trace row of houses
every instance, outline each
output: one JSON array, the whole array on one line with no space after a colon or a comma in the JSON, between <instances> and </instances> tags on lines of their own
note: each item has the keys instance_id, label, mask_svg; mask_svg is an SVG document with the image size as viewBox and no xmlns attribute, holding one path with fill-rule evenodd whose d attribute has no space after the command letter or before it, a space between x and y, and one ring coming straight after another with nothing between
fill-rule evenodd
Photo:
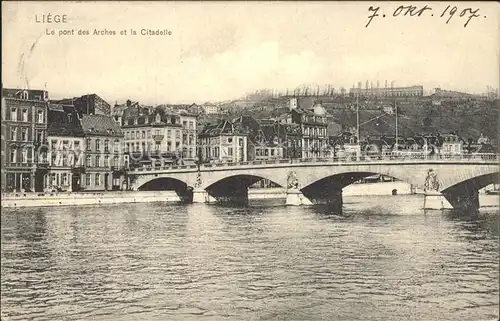
<instances>
[{"instance_id":1,"label":"row of houses","mask_svg":"<svg viewBox=\"0 0 500 321\"><path fill-rule=\"evenodd\" d=\"M161 105L154 107L130 101L112 106L95 94L59 100L49 100L48 92L41 90L2 89L1 118L1 147L2 191L96 191L129 189L128 170L133 167L220 162L234 162L288 158L302 159L331 157L359 154L363 150L383 152L398 150L421 150L436 145L435 153L460 154L464 152L488 152L489 140L482 136L477 142L465 141L457 134L437 135L423 135L396 139L389 136L367 137L358 142L355 129L346 127L328 113L319 101L291 100L287 109L275 117L260 120L250 115L231 118L219 116L204 124L199 113L206 114L199 105Z\"/></svg>"}]
</instances>

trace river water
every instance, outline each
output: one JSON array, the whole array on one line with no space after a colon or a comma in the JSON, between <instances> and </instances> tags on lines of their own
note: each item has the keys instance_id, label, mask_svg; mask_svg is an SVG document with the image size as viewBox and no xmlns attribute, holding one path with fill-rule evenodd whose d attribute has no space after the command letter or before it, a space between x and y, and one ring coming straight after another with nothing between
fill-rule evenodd
<instances>
[{"instance_id":1,"label":"river water","mask_svg":"<svg viewBox=\"0 0 500 321\"><path fill-rule=\"evenodd\" d=\"M333 213L325 207L295 208L255 202L248 208L235 208L207 205L138 204L11 210L1 210L1 298L2 320L361 320L498 320L499 290L499 217L496 210L481 210L478 215L459 214L452 211L422 211L422 197L414 196L346 197L343 213Z\"/></svg>"}]
</instances>

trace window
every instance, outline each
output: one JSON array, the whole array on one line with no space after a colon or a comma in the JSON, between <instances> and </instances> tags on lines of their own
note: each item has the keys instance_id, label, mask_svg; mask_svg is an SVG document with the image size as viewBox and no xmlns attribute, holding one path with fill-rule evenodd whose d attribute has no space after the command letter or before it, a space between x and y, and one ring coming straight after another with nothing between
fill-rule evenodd
<instances>
[{"instance_id":1,"label":"window","mask_svg":"<svg viewBox=\"0 0 500 321\"><path fill-rule=\"evenodd\" d=\"M109 160L109 156L106 155L104 159L104 167L109 167L110 165Z\"/></svg>"},{"instance_id":2,"label":"window","mask_svg":"<svg viewBox=\"0 0 500 321\"><path fill-rule=\"evenodd\" d=\"M96 164L95 165L96 167L100 167L100 156L98 155L96 155L95 162Z\"/></svg>"},{"instance_id":3,"label":"window","mask_svg":"<svg viewBox=\"0 0 500 321\"><path fill-rule=\"evenodd\" d=\"M230 147L228 149L228 156L232 156L233 154L233 149L234 148Z\"/></svg>"},{"instance_id":4,"label":"window","mask_svg":"<svg viewBox=\"0 0 500 321\"><path fill-rule=\"evenodd\" d=\"M91 167L92 165L92 160L90 155L87 155L86 158L86 166Z\"/></svg>"},{"instance_id":5,"label":"window","mask_svg":"<svg viewBox=\"0 0 500 321\"><path fill-rule=\"evenodd\" d=\"M119 160L118 156L114 156L113 161L113 165L114 167L118 167L119 165Z\"/></svg>"},{"instance_id":6,"label":"window","mask_svg":"<svg viewBox=\"0 0 500 321\"><path fill-rule=\"evenodd\" d=\"M183 121L183 127L186 128L187 128L187 121Z\"/></svg>"},{"instance_id":7,"label":"window","mask_svg":"<svg viewBox=\"0 0 500 321\"><path fill-rule=\"evenodd\" d=\"M156 142L155 149L157 151L161 150L160 149L160 142ZM170 149L170 142L168 142L167 145L167 151L171 150Z\"/></svg>"},{"instance_id":8,"label":"window","mask_svg":"<svg viewBox=\"0 0 500 321\"><path fill-rule=\"evenodd\" d=\"M100 149L100 139L96 139L95 143L95 147L96 151L98 151L99 153Z\"/></svg>"},{"instance_id":9,"label":"window","mask_svg":"<svg viewBox=\"0 0 500 321\"><path fill-rule=\"evenodd\" d=\"M17 109L15 108L11 108L11 120L13 121L17 121Z\"/></svg>"},{"instance_id":10,"label":"window","mask_svg":"<svg viewBox=\"0 0 500 321\"><path fill-rule=\"evenodd\" d=\"M92 140L89 138L87 138L86 143L86 148L89 152L90 151L92 150L91 146L92 148L92 143L91 145Z\"/></svg>"},{"instance_id":11,"label":"window","mask_svg":"<svg viewBox=\"0 0 500 321\"><path fill-rule=\"evenodd\" d=\"M169 142L171 141L167 142L167 151L171 151L171 142ZM159 144L156 145L159 146Z\"/></svg>"},{"instance_id":12,"label":"window","mask_svg":"<svg viewBox=\"0 0 500 321\"><path fill-rule=\"evenodd\" d=\"M22 141L27 141L28 139L28 129L26 128L22 128L21 131L21 135L22 133L21 137Z\"/></svg>"},{"instance_id":13,"label":"window","mask_svg":"<svg viewBox=\"0 0 500 321\"><path fill-rule=\"evenodd\" d=\"M44 123L44 114L42 110L39 110L37 113L37 122L40 123Z\"/></svg>"},{"instance_id":14,"label":"window","mask_svg":"<svg viewBox=\"0 0 500 321\"><path fill-rule=\"evenodd\" d=\"M232 143L232 137L228 137L227 140L228 143Z\"/></svg>"},{"instance_id":15,"label":"window","mask_svg":"<svg viewBox=\"0 0 500 321\"><path fill-rule=\"evenodd\" d=\"M113 148L115 153L118 153L119 151L120 145L120 141L117 139L114 140L114 144Z\"/></svg>"},{"instance_id":16,"label":"window","mask_svg":"<svg viewBox=\"0 0 500 321\"><path fill-rule=\"evenodd\" d=\"M171 131L169 128L167 131L167 137L170 137L171 135ZM159 135L159 130L157 130L157 135Z\"/></svg>"},{"instance_id":17,"label":"window","mask_svg":"<svg viewBox=\"0 0 500 321\"><path fill-rule=\"evenodd\" d=\"M10 139L13 140L17 140L17 127L12 127L11 130L11 135Z\"/></svg>"},{"instance_id":18,"label":"window","mask_svg":"<svg viewBox=\"0 0 500 321\"><path fill-rule=\"evenodd\" d=\"M10 162L12 163L16 163L16 150L14 149L13 148L10 152Z\"/></svg>"},{"instance_id":19,"label":"window","mask_svg":"<svg viewBox=\"0 0 500 321\"><path fill-rule=\"evenodd\" d=\"M180 138L180 130L176 130L175 132L175 136L176 138Z\"/></svg>"},{"instance_id":20,"label":"window","mask_svg":"<svg viewBox=\"0 0 500 321\"><path fill-rule=\"evenodd\" d=\"M28 122L28 111L27 109L23 109L22 112L22 121L24 122Z\"/></svg>"},{"instance_id":21,"label":"window","mask_svg":"<svg viewBox=\"0 0 500 321\"><path fill-rule=\"evenodd\" d=\"M125 139L128 140L129 138L129 132L125 132Z\"/></svg>"},{"instance_id":22,"label":"window","mask_svg":"<svg viewBox=\"0 0 500 321\"><path fill-rule=\"evenodd\" d=\"M95 186L100 186L100 174L95 174Z\"/></svg>"},{"instance_id":23,"label":"window","mask_svg":"<svg viewBox=\"0 0 500 321\"><path fill-rule=\"evenodd\" d=\"M151 138L151 130L148 130L147 133L147 138Z\"/></svg>"},{"instance_id":24,"label":"window","mask_svg":"<svg viewBox=\"0 0 500 321\"><path fill-rule=\"evenodd\" d=\"M37 130L36 133L36 141L38 142L42 142L43 140L43 131Z\"/></svg>"},{"instance_id":25,"label":"window","mask_svg":"<svg viewBox=\"0 0 500 321\"><path fill-rule=\"evenodd\" d=\"M25 147L22 151L22 163L27 163L27 150Z\"/></svg>"},{"instance_id":26,"label":"window","mask_svg":"<svg viewBox=\"0 0 500 321\"><path fill-rule=\"evenodd\" d=\"M74 150L79 150L80 148L80 141L75 140L74 143Z\"/></svg>"},{"instance_id":27,"label":"window","mask_svg":"<svg viewBox=\"0 0 500 321\"><path fill-rule=\"evenodd\" d=\"M125 147L125 151L127 154L130 150L130 143L126 143Z\"/></svg>"},{"instance_id":28,"label":"window","mask_svg":"<svg viewBox=\"0 0 500 321\"><path fill-rule=\"evenodd\" d=\"M68 185L68 175L65 173L63 173L62 176L62 184L64 185Z\"/></svg>"},{"instance_id":29,"label":"window","mask_svg":"<svg viewBox=\"0 0 500 321\"><path fill-rule=\"evenodd\" d=\"M86 186L90 186L91 184L91 174L86 174Z\"/></svg>"},{"instance_id":30,"label":"window","mask_svg":"<svg viewBox=\"0 0 500 321\"><path fill-rule=\"evenodd\" d=\"M141 133L141 138L144 139L146 138L146 132L143 130Z\"/></svg>"}]
</instances>

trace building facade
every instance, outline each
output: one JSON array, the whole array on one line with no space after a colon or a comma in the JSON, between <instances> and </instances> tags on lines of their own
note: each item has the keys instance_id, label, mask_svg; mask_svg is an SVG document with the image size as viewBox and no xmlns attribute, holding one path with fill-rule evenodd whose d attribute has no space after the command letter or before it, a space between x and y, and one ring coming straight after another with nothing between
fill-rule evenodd
<instances>
[{"instance_id":1,"label":"building facade","mask_svg":"<svg viewBox=\"0 0 500 321\"><path fill-rule=\"evenodd\" d=\"M111 105L99 96L96 94L88 94L80 97L68 98L60 100L51 101L56 104L70 105L74 106L76 111L80 116L84 114L97 115L111 115Z\"/></svg>"},{"instance_id":2,"label":"building facade","mask_svg":"<svg viewBox=\"0 0 500 321\"><path fill-rule=\"evenodd\" d=\"M47 157L48 163L48 172L44 177L44 190L49 191L78 191L83 188L81 178L85 171L84 168L84 134L74 106L50 104L48 110L48 152L41 153L41 159Z\"/></svg>"},{"instance_id":3,"label":"building facade","mask_svg":"<svg viewBox=\"0 0 500 321\"><path fill-rule=\"evenodd\" d=\"M326 112L321 106L317 105L313 110L298 108L291 111L292 115L292 122L301 126L300 127L302 152L302 159L328 157L329 153L327 150L328 144L327 126L328 127Z\"/></svg>"},{"instance_id":4,"label":"building facade","mask_svg":"<svg viewBox=\"0 0 500 321\"><path fill-rule=\"evenodd\" d=\"M1 117L2 138L1 147L2 191L10 192L17 191L43 191L43 176L46 170L46 164L38 159L39 150L45 145L47 136L47 118L48 92L41 90L32 90L10 89L2 88Z\"/></svg>"},{"instance_id":5,"label":"building facade","mask_svg":"<svg viewBox=\"0 0 500 321\"><path fill-rule=\"evenodd\" d=\"M219 122L205 125L198 137L200 148L200 155L201 161L206 163L215 162L240 162L248 160L248 154L247 150L248 142L248 134L242 130L237 128L229 121L221 120Z\"/></svg>"},{"instance_id":6,"label":"building facade","mask_svg":"<svg viewBox=\"0 0 500 321\"><path fill-rule=\"evenodd\" d=\"M197 115L184 110L179 111L180 120L182 127L181 133L182 139L181 143L182 153L182 159L187 160L193 161L197 159Z\"/></svg>"},{"instance_id":7,"label":"building facade","mask_svg":"<svg viewBox=\"0 0 500 321\"><path fill-rule=\"evenodd\" d=\"M128 188L128 183L125 176L125 169L128 168L129 162L128 156L123 153L123 142L124 136L119 126L111 116L99 115L88 115L84 114L80 120L85 140L85 172L82 178L81 188L88 191L122 190Z\"/></svg>"}]
</instances>

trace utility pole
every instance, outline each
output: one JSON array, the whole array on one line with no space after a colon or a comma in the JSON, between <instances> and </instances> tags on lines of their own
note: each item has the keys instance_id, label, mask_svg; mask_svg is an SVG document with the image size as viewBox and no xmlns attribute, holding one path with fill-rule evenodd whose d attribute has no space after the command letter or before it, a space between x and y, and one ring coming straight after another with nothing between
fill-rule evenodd
<instances>
[{"instance_id":1,"label":"utility pole","mask_svg":"<svg viewBox=\"0 0 500 321\"><path fill-rule=\"evenodd\" d=\"M356 97L356 116L357 128L356 132L357 140L356 155L356 159L359 161L361 149L360 142L360 137L359 112L359 105L358 98L359 94L357 94Z\"/></svg>"},{"instance_id":2,"label":"utility pole","mask_svg":"<svg viewBox=\"0 0 500 321\"><path fill-rule=\"evenodd\" d=\"M399 142L398 137L398 108L396 102L394 102L395 112L395 117L396 115L395 122L395 126L396 124L395 130L396 142L397 150L399 150L399 145L398 147Z\"/></svg>"},{"instance_id":3,"label":"utility pole","mask_svg":"<svg viewBox=\"0 0 500 321\"><path fill-rule=\"evenodd\" d=\"M359 145L359 137L360 133L359 122L359 110L358 95L360 94L356 94L356 117L357 131L356 129L357 135L357 142Z\"/></svg>"}]
</instances>

